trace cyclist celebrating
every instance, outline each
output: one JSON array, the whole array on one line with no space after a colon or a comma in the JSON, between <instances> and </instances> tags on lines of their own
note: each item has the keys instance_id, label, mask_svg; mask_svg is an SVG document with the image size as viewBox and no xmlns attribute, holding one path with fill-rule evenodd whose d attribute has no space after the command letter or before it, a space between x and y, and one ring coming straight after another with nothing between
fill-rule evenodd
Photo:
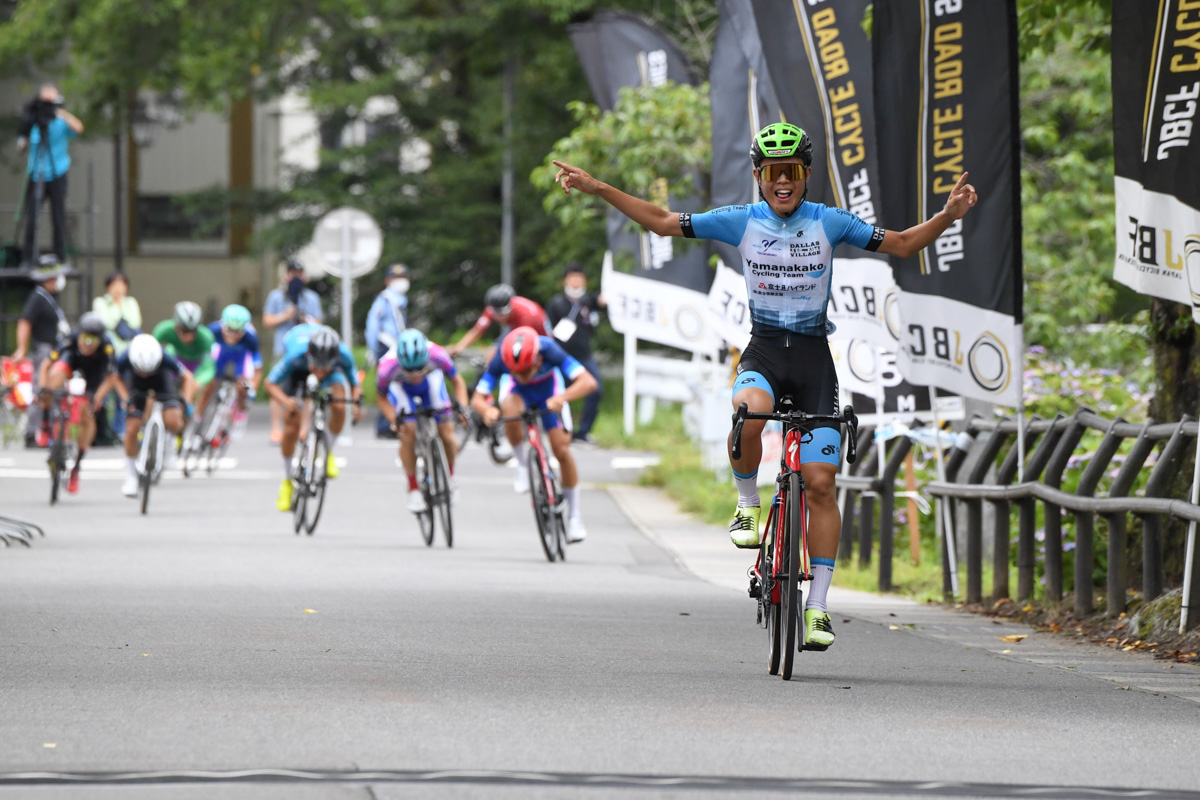
<instances>
[{"instance_id":1,"label":"cyclist celebrating","mask_svg":"<svg viewBox=\"0 0 1200 800\"><path fill-rule=\"evenodd\" d=\"M416 419L411 417L399 419L413 413L416 403L425 408L445 409L436 416L439 435L444 445L450 478L451 497L455 496L457 489L454 473L457 449L450 397L445 378L452 380L454 397L464 408L468 402L466 382L456 369L445 349L429 340L419 330L408 328L400 333L395 347L387 352L379 362L376 399L381 412L400 440L399 455L408 480L408 510L415 514L428 509L416 478Z\"/></svg>"},{"instance_id":2,"label":"cyclist celebrating","mask_svg":"<svg viewBox=\"0 0 1200 800\"><path fill-rule=\"evenodd\" d=\"M567 536L570 543L582 542L587 536L581 515L578 488L578 471L570 449L571 440L568 402L583 398L596 389L596 380L579 362L569 355L550 337L541 335L532 327L518 327L506 335L477 386L472 405L488 425L494 425L502 414L509 417L519 416L527 407L546 411L542 418L554 454L560 464L565 497L569 506ZM526 472L527 452L520 422L505 422L505 432L519 464L513 486L518 493L528 491ZM491 395L499 390L500 408L491 405Z\"/></svg>"},{"instance_id":3,"label":"cyclist celebrating","mask_svg":"<svg viewBox=\"0 0 1200 800\"><path fill-rule=\"evenodd\" d=\"M762 199L758 203L720 208L702 214L676 213L620 191L574 166L557 161L556 180L567 194L573 189L598 197L655 234L719 240L738 248L743 257L752 321L752 340L740 359L732 400L734 408L745 402L751 412L770 413L777 399L789 394L798 408L814 414L835 413L839 388L826 337L832 327L827 320L834 247L844 242L863 249L909 258L928 246L978 202L965 172L950 192L943 209L928 220L900 232L871 226L848 211L805 201L813 156L813 143L801 128L785 123L774 123L757 132L750 147L752 173ZM826 648L835 641L825 601L834 569L841 520L835 496L835 479L840 456L840 431L820 426L813 431L800 456L806 488L813 581L805 611L806 641ZM750 548L760 545L760 505L756 476L761 457L761 433L764 422L745 422L741 460L730 461L740 498L730 530L734 545ZM778 245L786 237L793 244Z\"/></svg>"},{"instance_id":4,"label":"cyclist celebrating","mask_svg":"<svg viewBox=\"0 0 1200 800\"><path fill-rule=\"evenodd\" d=\"M159 341L152 334L139 334L132 339L128 348L117 360L116 369L126 392L117 392L127 399L127 422L124 443L127 465L127 476L122 486L122 493L129 498L137 497L139 485L136 463L139 445L138 437L150 390L155 392L155 402L162 405L164 426L168 432L177 436L182 434L185 424L183 404L177 387L181 380L183 393L194 392L192 375L174 356L165 353Z\"/></svg>"},{"instance_id":5,"label":"cyclist celebrating","mask_svg":"<svg viewBox=\"0 0 1200 800\"><path fill-rule=\"evenodd\" d=\"M265 390L281 405L285 412L283 437L280 442L284 476L277 499L277 510L290 511L294 487L291 478L291 465L300 428L302 407L297 395L305 386L309 373L316 377L335 399L360 401L362 389L358 381L356 361L351 350L330 327L313 324L303 324L295 327L287 334L283 356L266 377ZM343 402L335 402L329 408L329 430L335 438L342 430L345 420L345 406ZM329 452L326 465L326 476L332 479L339 475L333 452ZM360 420L363 413L361 407L355 407L354 420Z\"/></svg>"},{"instance_id":6,"label":"cyclist celebrating","mask_svg":"<svg viewBox=\"0 0 1200 800\"><path fill-rule=\"evenodd\" d=\"M473 327L456 343L445 347L451 357L457 357L469 346L480 338L494 322L499 322L504 328L502 335L509 330L525 326L533 328L538 335L550 335L550 327L546 313L538 303L525 297L517 296L512 287L506 284L498 284L490 288L485 295L485 309Z\"/></svg>"},{"instance_id":7,"label":"cyclist celebrating","mask_svg":"<svg viewBox=\"0 0 1200 800\"><path fill-rule=\"evenodd\" d=\"M82 315L77 329L70 334L62 347L54 349L42 364L39 385L51 391L58 390L78 371L86 382L85 394L88 401L82 405L77 437L78 455L69 475L67 491L73 494L78 492L80 463L93 442L96 434L96 423L93 409L101 404L110 389L115 389L120 395L125 387L118 381L114 368L116 358L112 343L108 340L103 320L95 313L89 312Z\"/></svg>"},{"instance_id":8,"label":"cyclist celebrating","mask_svg":"<svg viewBox=\"0 0 1200 800\"><path fill-rule=\"evenodd\" d=\"M175 305L172 319L161 321L153 330L153 335L163 346L165 351L175 356L180 363L193 374L195 388L205 387L213 380L215 369L212 354L215 338L213 331L202 325L202 311L199 305L190 301L182 301ZM195 402L194 389L191 395L184 395L184 400L191 405Z\"/></svg>"},{"instance_id":9,"label":"cyclist celebrating","mask_svg":"<svg viewBox=\"0 0 1200 800\"><path fill-rule=\"evenodd\" d=\"M262 366L257 337L253 329L249 310L239 304L232 304L225 307L220 320L208 326L215 339L214 356L214 375L230 375L244 378L238 383L239 410L245 412L247 398L258 384ZM201 415L216 389L216 381L209 381L197 405L197 414Z\"/></svg>"}]
</instances>

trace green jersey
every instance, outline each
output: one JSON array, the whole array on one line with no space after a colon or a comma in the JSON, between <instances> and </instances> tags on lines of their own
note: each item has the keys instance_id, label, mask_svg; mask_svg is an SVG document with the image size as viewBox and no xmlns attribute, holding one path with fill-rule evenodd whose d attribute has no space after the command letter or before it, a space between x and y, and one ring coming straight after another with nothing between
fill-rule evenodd
<instances>
[{"instance_id":1,"label":"green jersey","mask_svg":"<svg viewBox=\"0 0 1200 800\"><path fill-rule=\"evenodd\" d=\"M205 384L212 378L212 350L216 337L207 327L202 325L196 330L192 343L183 343L180 339L173 320L169 319L161 322L154 328L153 335L163 346L166 351L171 353L193 372L198 383Z\"/></svg>"}]
</instances>

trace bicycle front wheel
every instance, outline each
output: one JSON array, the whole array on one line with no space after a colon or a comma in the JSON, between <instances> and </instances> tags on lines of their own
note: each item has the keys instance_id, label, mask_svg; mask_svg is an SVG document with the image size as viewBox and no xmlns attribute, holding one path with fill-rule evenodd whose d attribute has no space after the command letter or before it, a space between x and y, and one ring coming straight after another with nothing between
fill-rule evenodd
<instances>
[{"instance_id":1,"label":"bicycle front wheel","mask_svg":"<svg viewBox=\"0 0 1200 800\"><path fill-rule=\"evenodd\" d=\"M435 435L429 448L431 485L433 502L446 543L447 547L453 547L453 535L451 501L451 494L447 464L447 459L443 443L439 436Z\"/></svg>"},{"instance_id":2,"label":"bicycle front wheel","mask_svg":"<svg viewBox=\"0 0 1200 800\"><path fill-rule=\"evenodd\" d=\"M769 646L768 659L768 671L770 675L779 675L782 650L782 641L781 632L783 625L781 606L779 600L778 583L774 580L775 570L773 561L775 554L773 543L781 540L778 529L778 521L781 515L777 513L779 506L773 503L769 514L760 549L759 569L760 573L760 601L766 626Z\"/></svg>"},{"instance_id":3,"label":"bicycle front wheel","mask_svg":"<svg viewBox=\"0 0 1200 800\"><path fill-rule=\"evenodd\" d=\"M802 641L802 632L798 638L798 632L802 626L800 596L800 544L803 539L804 507L800 474L794 472L789 476L785 518L782 527L786 530L785 557L786 578L782 582L780 599L784 618L782 672L783 680L791 680L794 658Z\"/></svg>"},{"instance_id":4,"label":"bicycle front wheel","mask_svg":"<svg viewBox=\"0 0 1200 800\"><path fill-rule=\"evenodd\" d=\"M51 475L51 484L50 505L56 504L61 486L62 475L66 468L66 454L65 437L67 432L66 427L66 419L60 414L53 414L51 426L52 439L49 450L48 464Z\"/></svg>"},{"instance_id":5,"label":"bicycle front wheel","mask_svg":"<svg viewBox=\"0 0 1200 800\"><path fill-rule=\"evenodd\" d=\"M556 561L558 556L557 531L551 499L548 494L544 474L546 468L542 453L530 447L527 464L531 490L531 500L539 532L539 539L547 559L551 562Z\"/></svg>"},{"instance_id":6,"label":"bicycle front wheel","mask_svg":"<svg viewBox=\"0 0 1200 800\"><path fill-rule=\"evenodd\" d=\"M299 457L292 470L293 494L292 502L293 522L294 533L299 535L304 527L309 481L307 466L310 461L311 438L307 437L299 442L300 448Z\"/></svg>"},{"instance_id":7,"label":"bicycle front wheel","mask_svg":"<svg viewBox=\"0 0 1200 800\"><path fill-rule=\"evenodd\" d=\"M432 479L430 460L427 447L424 454L418 456L416 466L416 477L419 489L425 501L425 510L415 513L422 539L426 545L431 547L435 537Z\"/></svg>"},{"instance_id":8,"label":"bicycle front wheel","mask_svg":"<svg viewBox=\"0 0 1200 800\"><path fill-rule=\"evenodd\" d=\"M150 489L153 484L157 463L158 441L160 433L156 425L151 425L143 440L142 445L147 455L144 464L144 470L140 477L142 495L141 512L144 516L147 512Z\"/></svg>"},{"instance_id":9,"label":"bicycle front wheel","mask_svg":"<svg viewBox=\"0 0 1200 800\"><path fill-rule=\"evenodd\" d=\"M319 430L313 441L312 458L309 467L310 494L313 505L310 509L311 515L305 525L308 536L313 534L321 513L323 506L327 482L326 467L330 452L328 432L324 430Z\"/></svg>"}]
</instances>

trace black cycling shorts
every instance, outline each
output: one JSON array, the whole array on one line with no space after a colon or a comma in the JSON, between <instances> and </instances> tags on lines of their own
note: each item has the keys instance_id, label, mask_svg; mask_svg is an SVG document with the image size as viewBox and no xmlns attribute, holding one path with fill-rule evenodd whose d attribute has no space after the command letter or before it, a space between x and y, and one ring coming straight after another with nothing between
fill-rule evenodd
<instances>
[{"instance_id":1,"label":"black cycling shorts","mask_svg":"<svg viewBox=\"0 0 1200 800\"><path fill-rule=\"evenodd\" d=\"M771 394L778 410L780 402L785 396L791 398L793 409L813 414L836 414L838 406L839 385L832 355L825 337L790 333L785 337L753 335L750 342L740 359L732 391L735 396L738 391L750 387L762 388ZM815 423L814 428L838 426L831 422Z\"/></svg>"}]
</instances>

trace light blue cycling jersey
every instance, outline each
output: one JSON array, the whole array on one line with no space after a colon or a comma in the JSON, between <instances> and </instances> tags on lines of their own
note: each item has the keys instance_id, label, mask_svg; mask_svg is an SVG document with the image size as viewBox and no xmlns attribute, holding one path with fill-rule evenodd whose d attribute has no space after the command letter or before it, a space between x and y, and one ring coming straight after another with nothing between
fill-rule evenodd
<instances>
[{"instance_id":1,"label":"light blue cycling jersey","mask_svg":"<svg viewBox=\"0 0 1200 800\"><path fill-rule=\"evenodd\" d=\"M302 324L294 327L286 336L284 344L284 354L268 374L268 382L281 385L295 374L308 374L308 345L313 334L324 326L313 324ZM339 357L335 363L333 372L325 380L322 385L330 385L335 382L341 382L339 375L343 375L351 387L358 387L357 367L353 352L344 342L339 342Z\"/></svg>"},{"instance_id":2,"label":"light blue cycling jersey","mask_svg":"<svg viewBox=\"0 0 1200 800\"><path fill-rule=\"evenodd\" d=\"M788 219L781 218L764 201L749 205L728 206L697 214L680 213L680 225L686 237L719 240L737 248L743 257L745 277L754 332L760 334L784 330L806 335L825 336L834 330L827 318L827 308L832 288L832 258L834 249L843 242L871 251L877 250L883 239L885 229L870 225L847 210L804 201Z\"/></svg>"}]
</instances>

